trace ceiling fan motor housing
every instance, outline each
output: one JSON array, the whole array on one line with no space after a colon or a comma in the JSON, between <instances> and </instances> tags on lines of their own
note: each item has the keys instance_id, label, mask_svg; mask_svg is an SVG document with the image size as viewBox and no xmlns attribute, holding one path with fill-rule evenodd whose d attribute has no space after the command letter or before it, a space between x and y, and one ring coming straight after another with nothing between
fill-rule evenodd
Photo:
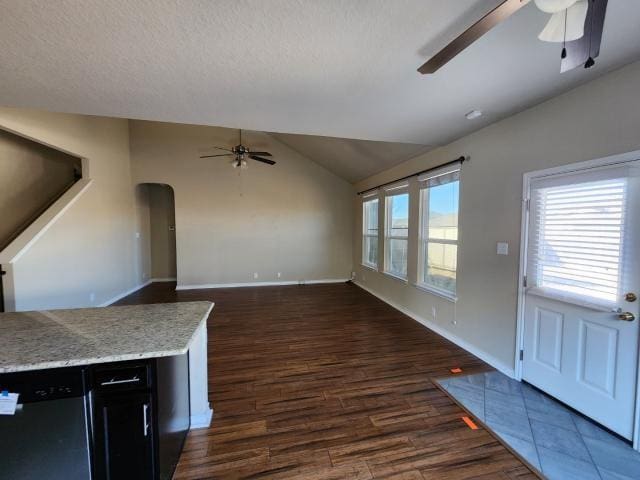
<instances>
[{"instance_id":1,"label":"ceiling fan motor housing","mask_svg":"<svg viewBox=\"0 0 640 480\"><path fill-rule=\"evenodd\" d=\"M232 148L233 153L237 154L238 155L244 155L250 153L250 150L246 147L245 146L240 144Z\"/></svg>"}]
</instances>

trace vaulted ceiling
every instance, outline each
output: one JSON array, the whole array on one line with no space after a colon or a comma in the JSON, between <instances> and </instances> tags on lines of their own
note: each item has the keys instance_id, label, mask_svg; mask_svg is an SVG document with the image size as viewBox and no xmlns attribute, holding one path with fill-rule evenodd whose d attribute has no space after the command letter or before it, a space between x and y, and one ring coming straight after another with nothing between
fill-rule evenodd
<instances>
[{"instance_id":1,"label":"vaulted ceiling","mask_svg":"<svg viewBox=\"0 0 640 480\"><path fill-rule=\"evenodd\" d=\"M601 54L594 68L559 74L559 46L538 41L537 36L548 18L531 3L479 40L433 76L421 76L415 68L500 0L196 0L179 2L172 0L55 0L0 0L0 105L89 114L220 126L286 133L438 146L632 61L640 59L640 1L610 0ZM370 174L387 166L382 160L364 169L342 172L348 179ZM471 122L463 117L471 109L484 110L484 116ZM315 147L303 147L324 157L326 148L313 139ZM349 143L325 138L326 143L344 151ZM299 149L302 139L281 136L281 140ZM404 146L394 158L405 157Z\"/></svg>"},{"instance_id":2,"label":"vaulted ceiling","mask_svg":"<svg viewBox=\"0 0 640 480\"><path fill-rule=\"evenodd\" d=\"M337 175L353 183L385 170L405 161L429 151L432 147L424 145L407 143L374 141L306 135L271 133L272 137L310 159L323 166Z\"/></svg>"}]
</instances>

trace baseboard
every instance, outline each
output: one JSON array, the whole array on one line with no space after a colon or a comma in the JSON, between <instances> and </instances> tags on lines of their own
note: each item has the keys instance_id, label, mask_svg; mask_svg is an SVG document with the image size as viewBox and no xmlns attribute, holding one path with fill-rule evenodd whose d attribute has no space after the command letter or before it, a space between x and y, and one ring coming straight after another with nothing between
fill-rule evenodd
<instances>
[{"instance_id":1,"label":"baseboard","mask_svg":"<svg viewBox=\"0 0 640 480\"><path fill-rule=\"evenodd\" d=\"M214 284L203 284L181 285L176 286L176 290L187 290L208 289L225 288L248 287L273 286L300 285L321 284L344 283L350 280L346 278L341 279L331 279L309 280L289 281L267 282L256 282L236 283Z\"/></svg>"},{"instance_id":2,"label":"baseboard","mask_svg":"<svg viewBox=\"0 0 640 480\"><path fill-rule=\"evenodd\" d=\"M208 428L211 424L213 417L213 411L210 407L207 411L197 415L191 415L190 420L191 425L189 429L195 429Z\"/></svg>"},{"instance_id":3,"label":"baseboard","mask_svg":"<svg viewBox=\"0 0 640 480\"><path fill-rule=\"evenodd\" d=\"M132 288L129 290L118 295L97 306L99 307L105 307L110 305L131 294L147 286L153 282L153 280L149 280L144 283Z\"/></svg>"},{"instance_id":4,"label":"baseboard","mask_svg":"<svg viewBox=\"0 0 640 480\"><path fill-rule=\"evenodd\" d=\"M150 282L153 283L172 282L176 281L178 279L175 277L167 277L165 278L154 278L150 279Z\"/></svg>"},{"instance_id":5,"label":"baseboard","mask_svg":"<svg viewBox=\"0 0 640 480\"><path fill-rule=\"evenodd\" d=\"M506 365L487 352L471 344L448 331L436 324L430 321L410 310L388 299L358 282L353 281L357 286L368 292L389 305L398 310L432 331L448 340L487 363L499 371L511 378L515 378L515 373L514 368Z\"/></svg>"}]
</instances>

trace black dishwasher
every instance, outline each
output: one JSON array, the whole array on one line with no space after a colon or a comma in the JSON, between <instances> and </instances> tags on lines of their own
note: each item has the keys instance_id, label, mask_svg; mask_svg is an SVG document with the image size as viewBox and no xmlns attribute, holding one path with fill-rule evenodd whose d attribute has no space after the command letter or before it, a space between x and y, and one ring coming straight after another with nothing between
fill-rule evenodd
<instances>
[{"instance_id":1,"label":"black dishwasher","mask_svg":"<svg viewBox=\"0 0 640 480\"><path fill-rule=\"evenodd\" d=\"M0 388L15 393L19 393L19 406L14 415L0 415L0 479L15 480L87 480L91 479L87 430L87 416L85 402L85 369L77 367L0 374Z\"/></svg>"},{"instance_id":2,"label":"black dishwasher","mask_svg":"<svg viewBox=\"0 0 640 480\"><path fill-rule=\"evenodd\" d=\"M95 480L170 480L177 464L190 423L188 358L186 354L180 356L96 365L90 368L90 384L89 403L92 415L91 425L93 472Z\"/></svg>"}]
</instances>

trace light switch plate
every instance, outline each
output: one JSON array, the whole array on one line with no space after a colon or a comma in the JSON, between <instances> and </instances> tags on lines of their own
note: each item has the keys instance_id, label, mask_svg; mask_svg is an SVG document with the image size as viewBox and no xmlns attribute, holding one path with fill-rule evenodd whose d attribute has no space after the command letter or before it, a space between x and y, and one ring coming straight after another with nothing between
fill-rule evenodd
<instances>
[{"instance_id":1,"label":"light switch plate","mask_svg":"<svg viewBox=\"0 0 640 480\"><path fill-rule=\"evenodd\" d=\"M509 245L507 242L497 242L497 254L500 255L508 255Z\"/></svg>"}]
</instances>

